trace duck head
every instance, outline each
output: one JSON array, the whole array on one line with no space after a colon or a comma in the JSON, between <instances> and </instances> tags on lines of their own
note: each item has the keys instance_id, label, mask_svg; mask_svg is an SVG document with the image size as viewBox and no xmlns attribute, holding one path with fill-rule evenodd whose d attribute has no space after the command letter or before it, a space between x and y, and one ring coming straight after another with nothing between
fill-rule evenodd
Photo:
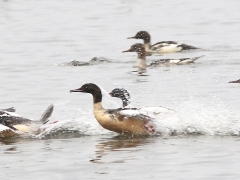
<instances>
[{"instance_id":1,"label":"duck head","mask_svg":"<svg viewBox=\"0 0 240 180\"><path fill-rule=\"evenodd\" d=\"M130 95L126 89L122 88L116 88L112 90L113 91L109 93L110 95L110 96L119 98L121 99L123 103L123 107L127 106L130 102Z\"/></svg>"},{"instance_id":2,"label":"duck head","mask_svg":"<svg viewBox=\"0 0 240 180\"><path fill-rule=\"evenodd\" d=\"M82 85L80 88L72 90L70 90L70 93L75 92L89 93L93 95L94 103L97 103L102 101L102 94L100 89L96 84L92 83L89 83Z\"/></svg>"},{"instance_id":3,"label":"duck head","mask_svg":"<svg viewBox=\"0 0 240 180\"><path fill-rule=\"evenodd\" d=\"M123 51L123 53L126 52L137 52L138 53L138 57L142 59L145 59L146 54L144 45L140 43L135 43L137 44L132 45L130 49L125 51Z\"/></svg>"},{"instance_id":4,"label":"duck head","mask_svg":"<svg viewBox=\"0 0 240 180\"><path fill-rule=\"evenodd\" d=\"M137 44L132 45L130 49L125 51L123 51L123 53L126 52L135 52L140 53L145 52L145 50L144 45L140 43L135 43Z\"/></svg>"},{"instance_id":5,"label":"duck head","mask_svg":"<svg viewBox=\"0 0 240 180\"><path fill-rule=\"evenodd\" d=\"M127 38L128 39L143 39L145 44L150 43L150 38L151 40L150 34L146 31L139 31L135 36Z\"/></svg>"}]
</instances>

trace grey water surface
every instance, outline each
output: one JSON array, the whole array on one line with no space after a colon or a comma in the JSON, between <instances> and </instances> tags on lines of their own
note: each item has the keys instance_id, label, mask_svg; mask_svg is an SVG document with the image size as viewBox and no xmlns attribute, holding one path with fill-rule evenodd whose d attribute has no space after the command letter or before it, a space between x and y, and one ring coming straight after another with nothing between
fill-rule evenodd
<instances>
[{"instance_id":1,"label":"grey water surface","mask_svg":"<svg viewBox=\"0 0 240 180\"><path fill-rule=\"evenodd\" d=\"M0 179L36 179L54 180L63 179L148 179L207 179L239 179L240 131L240 84L228 84L229 81L240 79L240 59L239 55L240 45L240 25L239 14L240 0L222 0L216 1L199 0L195 1L187 0L150 1L136 0L98 0L94 1L78 0L63 1L55 0L48 1L24 0L0 0L0 90L1 108L15 107L20 115L37 120L49 104L53 103L55 107L51 120L58 120L59 123L37 136L12 139L1 139L0 144ZM165 106L176 110L176 116L157 122L157 128L163 135L148 137L119 137L115 134L104 129L97 123L92 114L92 98L90 94L69 93L69 89L74 89L90 82L95 83L103 89L103 105L107 108L116 108L122 105L118 99L108 97L108 92L117 87L125 88L130 92L132 104L137 107L150 106ZM147 69L147 76L139 76L132 71L137 57L135 53L121 53L129 49L132 44L143 41L126 38L133 36L140 30L147 30L151 35L153 44L159 41L180 41L202 49L164 55L154 55L146 58L148 62L162 58L182 58L206 55L193 64L180 66L152 67ZM76 67L74 62L84 63Z\"/></svg>"}]
</instances>

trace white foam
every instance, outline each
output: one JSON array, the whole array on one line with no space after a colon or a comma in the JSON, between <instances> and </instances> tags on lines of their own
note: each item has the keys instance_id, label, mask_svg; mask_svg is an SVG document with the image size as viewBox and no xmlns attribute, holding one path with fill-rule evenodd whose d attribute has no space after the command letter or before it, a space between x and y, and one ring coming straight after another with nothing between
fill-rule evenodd
<instances>
[{"instance_id":1,"label":"white foam","mask_svg":"<svg viewBox=\"0 0 240 180\"><path fill-rule=\"evenodd\" d=\"M194 102L188 102L180 106L175 115L171 116L168 118L160 120L155 120L156 127L156 131L163 135L182 135L180 134L189 135L196 134L207 135L216 136L214 135L227 136L236 136L240 135L240 113L235 113L229 110L222 105L218 104L219 105L211 104L201 104Z\"/></svg>"},{"instance_id":2,"label":"white foam","mask_svg":"<svg viewBox=\"0 0 240 180\"><path fill-rule=\"evenodd\" d=\"M157 107L144 107L140 109L139 110L140 113L151 117L154 118L158 118L156 119L161 120L171 116L175 114L177 112L173 110L171 110L171 109L159 106L155 106Z\"/></svg>"}]
</instances>

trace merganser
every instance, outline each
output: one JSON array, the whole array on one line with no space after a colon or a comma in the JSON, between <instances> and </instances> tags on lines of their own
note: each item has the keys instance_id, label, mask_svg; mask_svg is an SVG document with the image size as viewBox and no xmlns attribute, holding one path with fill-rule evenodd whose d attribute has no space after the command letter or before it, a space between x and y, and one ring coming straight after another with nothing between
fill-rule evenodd
<instances>
[{"instance_id":1,"label":"merganser","mask_svg":"<svg viewBox=\"0 0 240 180\"><path fill-rule=\"evenodd\" d=\"M110 93L109 92L110 96L119 98L121 99L123 104L123 108L126 108L130 103L130 95L126 89L122 88L117 88L113 89Z\"/></svg>"},{"instance_id":2,"label":"merganser","mask_svg":"<svg viewBox=\"0 0 240 180\"><path fill-rule=\"evenodd\" d=\"M36 120L31 120L20 116L14 113L4 110L0 111L0 124L5 126L13 130L21 132L31 132L33 129L34 125L44 124L48 122L49 121L48 119L51 115L53 111L53 105L50 105L41 116L40 120L34 121Z\"/></svg>"},{"instance_id":3,"label":"merganser","mask_svg":"<svg viewBox=\"0 0 240 180\"><path fill-rule=\"evenodd\" d=\"M142 114L135 110L126 109L126 110L121 108L117 109L107 109L103 108L102 103L102 93L99 87L95 84L91 83L88 83L83 85L83 86L79 88L74 90L70 90L70 92L79 92L88 93L92 94L93 98L93 107L94 105L93 112L95 117L99 124L104 128L108 130L122 134L137 135L148 135L155 132L154 131L151 127L152 127L151 123L153 119L150 117Z\"/></svg>"},{"instance_id":4,"label":"merganser","mask_svg":"<svg viewBox=\"0 0 240 180\"><path fill-rule=\"evenodd\" d=\"M133 109L139 110L139 112L149 116L155 118L157 117L162 119L163 118L169 117L169 116L173 115L176 111L173 110L165 107L159 106L154 106L156 107L151 107L135 108ZM132 108L130 109L134 108L128 104L130 104L130 95L126 89L122 88L115 88L108 94L113 97L120 98L122 100L123 104L123 108Z\"/></svg>"},{"instance_id":5,"label":"merganser","mask_svg":"<svg viewBox=\"0 0 240 180\"><path fill-rule=\"evenodd\" d=\"M138 59L136 65L134 66L138 68L139 75L140 74L145 73L146 71L147 64L146 61L146 54L145 49L143 45L143 44L138 43L133 45L132 45L130 49L125 51L123 51L123 53L128 52L137 52L138 56Z\"/></svg>"},{"instance_id":6,"label":"merganser","mask_svg":"<svg viewBox=\"0 0 240 180\"><path fill-rule=\"evenodd\" d=\"M153 53L160 53L158 54L166 53L170 53L179 52L185 50L195 49L199 49L199 48L189 45L182 43L181 43L174 41L163 41L156 43L153 45L151 45L151 38L150 34L146 31L139 31L135 36L127 38L130 39L143 39L145 48L147 55L151 55Z\"/></svg>"},{"instance_id":7,"label":"merganser","mask_svg":"<svg viewBox=\"0 0 240 180\"><path fill-rule=\"evenodd\" d=\"M239 80L231 81L228 82L230 83L240 83L240 78Z\"/></svg>"},{"instance_id":8,"label":"merganser","mask_svg":"<svg viewBox=\"0 0 240 180\"><path fill-rule=\"evenodd\" d=\"M122 52L137 52L138 56L138 60L136 66L137 67L138 67L140 73L142 72L146 72L146 67L152 66L163 65L180 65L192 63L203 56L196 57L190 58L171 59L163 59L157 60L153 62L148 65L147 66L146 59L146 52L143 44L139 43L135 43L137 44L132 45L130 49Z\"/></svg>"}]
</instances>

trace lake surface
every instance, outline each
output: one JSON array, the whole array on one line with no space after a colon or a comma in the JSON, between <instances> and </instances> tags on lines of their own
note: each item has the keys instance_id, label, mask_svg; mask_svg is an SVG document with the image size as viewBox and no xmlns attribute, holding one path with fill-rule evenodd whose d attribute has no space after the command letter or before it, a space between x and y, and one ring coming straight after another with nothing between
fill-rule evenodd
<instances>
[{"instance_id":1,"label":"lake surface","mask_svg":"<svg viewBox=\"0 0 240 180\"><path fill-rule=\"evenodd\" d=\"M55 107L51 120L60 121L54 126L47 126L44 132L35 136L12 139L2 139L0 147L1 160L0 165L0 179L65 179L147 179L167 179L171 180L180 179L238 179L240 175L238 170L240 163L238 159L240 152L240 121L239 84L228 84L229 81L240 79L239 69L240 65L239 51L240 47L240 37L239 32L240 26L239 13L240 1L233 0L208 1L204 0L192 1L188 0L172 1L136 1L117 0L111 1L88 1L80 0L61 1L53 0L32 1L0 0L0 7L0 85L1 108L15 107L19 115L38 120L48 105L53 103ZM116 108L121 106L120 100L109 97L108 92L117 87L125 88L130 92L132 104L137 107L150 106L164 106L176 110L176 114L166 119L156 122L158 130L162 136L144 137L120 137L115 133L103 129L94 118L92 112L92 98L90 94L69 93L69 89L75 89L89 82L95 83L103 89L103 105L107 108ZM147 57L148 62L162 58L180 58L206 55L192 64L188 65L165 67L155 67L147 69L147 76L139 76L133 72L136 59L136 53L121 53L129 49L132 44L143 41L126 38L133 36L140 30L147 30L151 35L153 43L166 40L180 41L201 48L200 50L188 51L161 56L157 55ZM105 58L108 62L99 61L87 66L72 66L68 64L73 60L84 62L90 62L94 57L98 59Z\"/></svg>"}]
</instances>

